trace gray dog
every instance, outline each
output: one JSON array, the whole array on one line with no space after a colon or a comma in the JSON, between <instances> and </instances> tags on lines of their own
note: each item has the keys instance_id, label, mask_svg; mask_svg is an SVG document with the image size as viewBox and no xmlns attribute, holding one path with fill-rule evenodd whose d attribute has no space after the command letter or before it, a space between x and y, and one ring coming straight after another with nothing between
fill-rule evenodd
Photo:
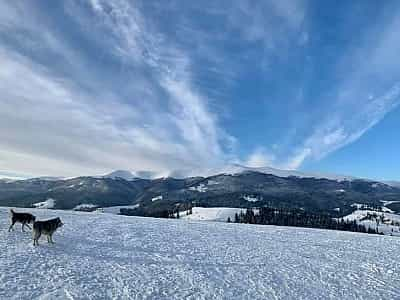
<instances>
[{"instance_id":1,"label":"gray dog","mask_svg":"<svg viewBox=\"0 0 400 300\"><path fill-rule=\"evenodd\" d=\"M36 217L29 213L22 213L16 212L12 209L10 209L11 220L11 224L8 231L10 232L13 228L13 227L17 222L22 224L22 232L24 232L24 226L26 226L30 229L32 228L27 224L32 223L34 223L36 218Z\"/></svg>"},{"instance_id":2,"label":"gray dog","mask_svg":"<svg viewBox=\"0 0 400 300\"><path fill-rule=\"evenodd\" d=\"M34 222L33 227L33 244L34 246L39 245L38 241L42 234L46 235L48 243L54 243L52 237L56 230L64 225L59 217L51 220L44 221L40 221Z\"/></svg>"}]
</instances>

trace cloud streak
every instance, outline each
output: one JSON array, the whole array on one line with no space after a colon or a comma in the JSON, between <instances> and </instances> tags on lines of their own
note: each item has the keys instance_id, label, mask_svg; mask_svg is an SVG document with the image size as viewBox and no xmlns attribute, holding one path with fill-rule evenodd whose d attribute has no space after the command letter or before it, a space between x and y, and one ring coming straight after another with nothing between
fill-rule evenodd
<instances>
[{"instance_id":1,"label":"cloud streak","mask_svg":"<svg viewBox=\"0 0 400 300\"><path fill-rule=\"evenodd\" d=\"M35 26L32 18L25 19L23 27L4 18L1 29L4 36L11 29L24 31L24 36L37 36L43 43L44 53L56 54L67 62L67 67L63 72L56 66L43 65L40 59L34 59L42 54L39 49L34 55L26 56L24 50L31 51L28 41L23 39L17 48L10 44L3 44L0 48L0 85L1 99L0 103L1 125L0 134L2 142L0 169L35 175L58 175L69 176L102 173L118 168L137 170L148 170L164 175L183 166L196 168L222 161L224 156L220 143L230 137L217 125L217 117L207 109L207 100L191 86L190 60L183 51L166 42L162 34L148 29L140 12L127 1L91 1L89 5L72 2L66 8L73 17L81 17L93 13L98 21L97 26L90 28L91 36L85 38L94 39L106 49L110 49L117 64L124 67L124 75L131 79L126 85L112 86L105 82L105 89L100 78L93 73L76 70L91 64L85 57L73 52L67 42L64 46L47 27L43 32L41 27ZM29 9L23 6L13 7L12 3L3 3L2 8L12 11ZM83 26L84 36L89 33ZM77 77L68 76L69 72ZM82 22L83 18L74 20Z\"/></svg>"},{"instance_id":2,"label":"cloud streak","mask_svg":"<svg viewBox=\"0 0 400 300\"><path fill-rule=\"evenodd\" d=\"M300 155L294 154L290 165L294 168L299 168L306 159L321 159L334 152L356 141L377 124L390 112L397 108L400 104L400 76L399 65L394 57L400 50L400 38L396 33L400 25L400 14L396 13L383 23L379 22L372 28L370 28L364 33L363 42L348 55L344 55L342 59L337 65L337 71L344 79L340 84L332 86L331 96L326 99L330 104L326 112L316 125L311 133L296 150ZM371 44L371 40L374 36L374 32L378 32L376 43Z\"/></svg>"}]
</instances>

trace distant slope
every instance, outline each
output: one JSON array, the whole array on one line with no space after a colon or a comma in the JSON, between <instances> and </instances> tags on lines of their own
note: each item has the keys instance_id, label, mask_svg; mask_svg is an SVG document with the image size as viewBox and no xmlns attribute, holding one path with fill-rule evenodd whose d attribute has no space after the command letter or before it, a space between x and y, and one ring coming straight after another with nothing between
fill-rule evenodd
<instances>
[{"instance_id":1,"label":"distant slope","mask_svg":"<svg viewBox=\"0 0 400 300\"><path fill-rule=\"evenodd\" d=\"M380 212L372 210L357 210L342 219L351 221L355 220L357 223L376 230L380 233L387 235L400 236L400 215L386 212Z\"/></svg>"},{"instance_id":2,"label":"distant slope","mask_svg":"<svg viewBox=\"0 0 400 300\"><path fill-rule=\"evenodd\" d=\"M19 228L11 233L0 229L0 299L126 299L131 298L142 299L282 299L398 299L400 284L400 265L398 261L398 250L400 246L400 239L384 236L284 227L186 221L145 218L123 217L110 214L84 213L42 210L29 210L43 220L59 215L66 225L54 235L55 245L49 245L42 239L39 247L33 248L30 233L21 233ZM8 209L0 208L0 228L5 229L8 225Z\"/></svg>"},{"instance_id":3,"label":"distant slope","mask_svg":"<svg viewBox=\"0 0 400 300\"><path fill-rule=\"evenodd\" d=\"M390 185L390 186L400 188L400 182L398 181L384 181L384 183Z\"/></svg>"},{"instance_id":4,"label":"distant slope","mask_svg":"<svg viewBox=\"0 0 400 300\"><path fill-rule=\"evenodd\" d=\"M200 207L194 207L192 210L192 214L186 215L185 211L180 213L180 218L185 220L206 221L227 222L229 217L233 223L235 215L241 212L245 213L246 209L237 208L221 207L206 208Z\"/></svg>"}]
</instances>

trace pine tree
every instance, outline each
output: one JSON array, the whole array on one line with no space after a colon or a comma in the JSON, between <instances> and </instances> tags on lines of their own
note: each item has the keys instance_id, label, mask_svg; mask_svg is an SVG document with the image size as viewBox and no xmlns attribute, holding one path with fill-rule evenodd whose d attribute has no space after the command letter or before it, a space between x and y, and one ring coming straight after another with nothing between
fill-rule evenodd
<instances>
[{"instance_id":1,"label":"pine tree","mask_svg":"<svg viewBox=\"0 0 400 300\"><path fill-rule=\"evenodd\" d=\"M234 223L235 222L236 223L240 223L240 221L238 213L235 213Z\"/></svg>"}]
</instances>

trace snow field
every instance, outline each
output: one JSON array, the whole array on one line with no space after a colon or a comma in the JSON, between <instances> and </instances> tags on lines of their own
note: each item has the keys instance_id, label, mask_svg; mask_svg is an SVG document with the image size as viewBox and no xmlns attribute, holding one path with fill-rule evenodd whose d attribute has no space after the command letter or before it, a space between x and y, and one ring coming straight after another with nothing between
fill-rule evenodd
<instances>
[{"instance_id":1,"label":"snow field","mask_svg":"<svg viewBox=\"0 0 400 300\"><path fill-rule=\"evenodd\" d=\"M42 239L39 247L33 247L30 233L21 233L19 223L14 232L8 233L8 208L0 208L0 293L0 299L400 299L400 265L398 261L400 245L400 239L392 237L323 230L268 226L128 217L109 214L100 214L66 211L27 209L22 211L31 211L41 219L60 216L65 224L54 236L55 245L49 245Z\"/></svg>"}]
</instances>

